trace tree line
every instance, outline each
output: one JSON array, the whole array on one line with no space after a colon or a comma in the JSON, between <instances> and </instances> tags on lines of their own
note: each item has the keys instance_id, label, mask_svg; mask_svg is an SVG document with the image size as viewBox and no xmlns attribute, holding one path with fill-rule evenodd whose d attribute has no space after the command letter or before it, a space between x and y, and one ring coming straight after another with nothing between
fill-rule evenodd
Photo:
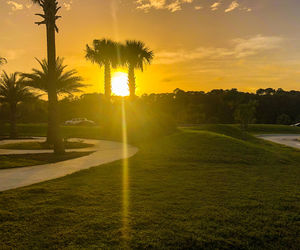
<instances>
[{"instance_id":1,"label":"tree line","mask_svg":"<svg viewBox=\"0 0 300 250\"><path fill-rule=\"evenodd\" d=\"M223 124L242 123L283 124L288 125L294 123L300 122L300 91L285 91L281 89L276 90L272 89L260 89L253 93L241 92L236 89L224 90L220 89L207 92L199 91L184 91L176 88L172 93L152 94L146 94L136 98L135 105L149 109L156 113L164 115L178 124L225 123ZM107 122L109 114L107 111L107 103L105 94L91 93L75 97L71 95L60 100L58 104L61 112L61 118L60 123L75 117L85 117L96 122L99 125L103 125ZM34 101L19 103L19 111L17 117L20 122L29 123L33 121L38 122L47 122L47 102L39 98ZM9 121L9 109L7 105L2 105L0 108L0 116L3 122ZM121 99L118 97L112 97L113 101L112 107L116 106Z\"/></svg>"}]
</instances>

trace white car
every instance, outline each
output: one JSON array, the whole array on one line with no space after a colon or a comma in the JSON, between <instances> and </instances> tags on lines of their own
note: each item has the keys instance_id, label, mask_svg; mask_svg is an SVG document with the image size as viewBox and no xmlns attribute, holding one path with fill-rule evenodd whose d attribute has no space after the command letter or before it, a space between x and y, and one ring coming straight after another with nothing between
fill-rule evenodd
<instances>
[{"instance_id":1,"label":"white car","mask_svg":"<svg viewBox=\"0 0 300 250\"><path fill-rule=\"evenodd\" d=\"M74 118L72 119L64 122L66 123L63 124L68 125L95 125L97 124L93 121L89 120L86 118Z\"/></svg>"},{"instance_id":2,"label":"white car","mask_svg":"<svg viewBox=\"0 0 300 250\"><path fill-rule=\"evenodd\" d=\"M291 125L289 126L300 127L300 123L298 123L294 124Z\"/></svg>"}]
</instances>

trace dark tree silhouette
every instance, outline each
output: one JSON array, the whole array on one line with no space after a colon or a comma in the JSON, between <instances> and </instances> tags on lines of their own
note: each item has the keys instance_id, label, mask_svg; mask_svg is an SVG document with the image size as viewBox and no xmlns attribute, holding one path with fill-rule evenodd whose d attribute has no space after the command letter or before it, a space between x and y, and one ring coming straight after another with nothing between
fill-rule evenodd
<instances>
[{"instance_id":1,"label":"dark tree silhouette","mask_svg":"<svg viewBox=\"0 0 300 250\"><path fill-rule=\"evenodd\" d=\"M2 103L6 103L9 105L10 115L10 138L16 138L17 136L17 131L16 127L17 115L16 117L18 103L23 102L27 100L32 99L34 96L29 90L23 83L22 79L19 74L20 73L14 73L10 75L8 75L4 70L2 76L1 74L0 85L0 102Z\"/></svg>"},{"instance_id":2,"label":"dark tree silhouette","mask_svg":"<svg viewBox=\"0 0 300 250\"><path fill-rule=\"evenodd\" d=\"M86 59L92 62L97 64L101 67L104 66L104 83L105 95L109 100L111 96L111 67L116 68L119 64L120 60L119 59L119 45L115 42L112 41L108 39L104 39L100 40L94 40L93 42L93 46L86 45Z\"/></svg>"},{"instance_id":3,"label":"dark tree silhouette","mask_svg":"<svg viewBox=\"0 0 300 250\"><path fill-rule=\"evenodd\" d=\"M43 10L43 14L35 14L43 18L43 20L39 22L36 22L36 24L41 25L46 25L47 41L47 49L48 69L49 73L48 94L49 109L48 116L48 143L54 145L54 152L59 154L60 153L64 153L65 151L59 124L59 118L58 101L57 94L55 77L56 61L56 54L55 33L58 32L58 28L56 25L56 20L61 17L57 15L60 8L56 0L32 0L32 2L39 5Z\"/></svg>"},{"instance_id":4,"label":"dark tree silhouette","mask_svg":"<svg viewBox=\"0 0 300 250\"><path fill-rule=\"evenodd\" d=\"M135 98L136 94L135 93L136 89L135 74L135 69L140 69L142 72L146 63L150 64L152 62L154 55L153 51L152 51L148 48L146 46L143 42L139 41L131 40L127 40L125 46L123 46L122 51L122 63L128 66L128 76L130 95L131 98Z\"/></svg>"},{"instance_id":5,"label":"dark tree silhouette","mask_svg":"<svg viewBox=\"0 0 300 250\"><path fill-rule=\"evenodd\" d=\"M67 65L63 65L63 59L58 57L56 61L55 79L56 87L57 94L66 94L70 95L76 92L81 92L80 88L87 86L81 82L82 78L77 75L77 70L69 70L65 71ZM24 84L30 87L40 90L45 93L48 93L49 73L47 60L45 59L41 61L37 60L43 70L33 69L31 70L34 72L29 74L25 73L21 75L24 77Z\"/></svg>"}]
</instances>

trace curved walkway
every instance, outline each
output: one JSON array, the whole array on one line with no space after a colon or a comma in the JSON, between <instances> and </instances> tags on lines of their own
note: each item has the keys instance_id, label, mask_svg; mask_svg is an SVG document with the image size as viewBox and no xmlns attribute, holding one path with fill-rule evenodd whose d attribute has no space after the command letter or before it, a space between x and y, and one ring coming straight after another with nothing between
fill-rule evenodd
<instances>
[{"instance_id":1,"label":"curved walkway","mask_svg":"<svg viewBox=\"0 0 300 250\"><path fill-rule=\"evenodd\" d=\"M300 149L300 134L265 134L261 135L258 135L257 137L273 142L285 145L290 147L294 147L295 148Z\"/></svg>"},{"instance_id":2,"label":"curved walkway","mask_svg":"<svg viewBox=\"0 0 300 250\"><path fill-rule=\"evenodd\" d=\"M72 151L81 152L93 152L90 155L78 158L55 163L40 165L29 167L17 168L0 170L0 191L3 191L20 187L22 187L41 182L65 176L81 170L86 169L130 157L138 152L138 148L128 145L127 155L124 155L123 147L122 143L101 140L79 139L72 139L75 140L80 140L86 143L95 145L88 148L67 150L68 152ZM14 150L0 149L0 155L17 154L26 154L45 153L54 152L51 150ZM0 145L12 143L24 142L41 141L46 140L42 138L34 138L36 139L24 140L8 140L0 141Z\"/></svg>"}]
</instances>

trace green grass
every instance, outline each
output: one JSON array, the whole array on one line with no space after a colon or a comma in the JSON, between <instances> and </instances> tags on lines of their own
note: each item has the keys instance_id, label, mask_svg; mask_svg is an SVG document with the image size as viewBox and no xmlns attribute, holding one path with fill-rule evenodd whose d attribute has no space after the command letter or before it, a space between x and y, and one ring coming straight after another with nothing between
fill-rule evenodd
<instances>
[{"instance_id":1,"label":"green grass","mask_svg":"<svg viewBox=\"0 0 300 250\"><path fill-rule=\"evenodd\" d=\"M298 127L289 126L285 125L281 125L261 124L250 124L248 128L247 132L253 134L300 134L300 128ZM240 126L236 124L232 125L228 125L210 124L204 124L202 125L197 125L199 126L184 128L187 129L202 130L206 130L223 133L231 127L240 128Z\"/></svg>"},{"instance_id":2,"label":"green grass","mask_svg":"<svg viewBox=\"0 0 300 250\"><path fill-rule=\"evenodd\" d=\"M19 143L11 143L3 145L0 146L0 149L8 149L27 150L38 150L49 149L53 149L53 146L52 146L45 142L21 142ZM71 149L86 148L94 146L91 144L80 142L74 142L68 141L64 143L66 149Z\"/></svg>"},{"instance_id":3,"label":"green grass","mask_svg":"<svg viewBox=\"0 0 300 250\"><path fill-rule=\"evenodd\" d=\"M83 127L85 126L61 126L62 130L62 133L65 138L74 137L72 138L77 138L98 139L107 138L107 136L103 130L103 128L98 126L92 126L94 127L89 126ZM47 134L47 124L18 124L17 127L18 135L23 137L42 136L46 136ZM0 135L1 136L8 136L9 134L9 124L5 124L1 130Z\"/></svg>"},{"instance_id":4,"label":"green grass","mask_svg":"<svg viewBox=\"0 0 300 250\"><path fill-rule=\"evenodd\" d=\"M51 163L73 159L88 155L91 152L69 152L63 155L57 155L50 153L33 154L19 155L0 155L0 169L17 168L21 167L25 167L44 164Z\"/></svg>"},{"instance_id":5,"label":"green grass","mask_svg":"<svg viewBox=\"0 0 300 250\"><path fill-rule=\"evenodd\" d=\"M140 153L128 160L129 172L129 236L127 240L122 238L122 161L120 161L83 171L58 179L27 187L0 193L0 249L20 248L25 249L120 249L127 245L133 249L295 249L300 245L299 233L300 229L300 186L299 182L300 170L300 151L261 140L243 132L232 126L208 126L201 130L187 129L167 137L139 145Z\"/></svg>"}]
</instances>

